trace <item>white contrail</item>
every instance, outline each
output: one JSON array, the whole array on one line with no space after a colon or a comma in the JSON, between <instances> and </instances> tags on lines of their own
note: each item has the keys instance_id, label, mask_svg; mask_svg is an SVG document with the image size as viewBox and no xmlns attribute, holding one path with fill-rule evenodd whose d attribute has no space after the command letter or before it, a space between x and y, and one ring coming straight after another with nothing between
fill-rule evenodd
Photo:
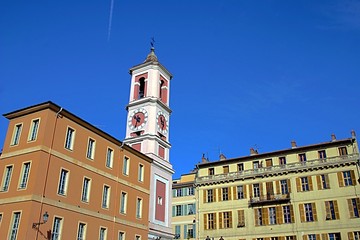
<instances>
[{"instance_id":1,"label":"white contrail","mask_svg":"<svg viewBox=\"0 0 360 240\"><path fill-rule=\"evenodd\" d=\"M114 0L111 0L110 12L109 19L108 34L108 40L107 38L108 42L110 40L111 28L112 22L113 8L114 4Z\"/></svg>"}]
</instances>

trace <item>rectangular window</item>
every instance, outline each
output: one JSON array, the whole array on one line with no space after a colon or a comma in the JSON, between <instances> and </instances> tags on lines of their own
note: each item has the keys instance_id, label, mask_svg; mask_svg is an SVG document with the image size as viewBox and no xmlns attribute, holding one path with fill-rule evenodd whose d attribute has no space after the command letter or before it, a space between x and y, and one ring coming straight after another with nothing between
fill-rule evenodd
<instances>
[{"instance_id":1,"label":"rectangular window","mask_svg":"<svg viewBox=\"0 0 360 240\"><path fill-rule=\"evenodd\" d=\"M113 164L113 149L109 148L107 149L106 162L106 167L111 168L112 168Z\"/></svg>"},{"instance_id":2,"label":"rectangular window","mask_svg":"<svg viewBox=\"0 0 360 240\"><path fill-rule=\"evenodd\" d=\"M306 156L306 154L304 153L300 153L302 154L298 154L299 161L302 162L306 162L307 161Z\"/></svg>"},{"instance_id":3,"label":"rectangular window","mask_svg":"<svg viewBox=\"0 0 360 240\"><path fill-rule=\"evenodd\" d=\"M281 194L285 194L284 195L289 193L288 180L284 179L285 180L280 180Z\"/></svg>"},{"instance_id":4,"label":"rectangular window","mask_svg":"<svg viewBox=\"0 0 360 240\"><path fill-rule=\"evenodd\" d=\"M12 222L11 226L9 239L11 240L15 240L17 239L17 235L19 227L21 213L19 212L14 212L12 218Z\"/></svg>"},{"instance_id":5,"label":"rectangular window","mask_svg":"<svg viewBox=\"0 0 360 240\"><path fill-rule=\"evenodd\" d=\"M187 237L188 239L193 238L195 237L194 232L194 228L192 224L188 224L190 225L187 225L187 234L188 232Z\"/></svg>"},{"instance_id":6,"label":"rectangular window","mask_svg":"<svg viewBox=\"0 0 360 240\"><path fill-rule=\"evenodd\" d=\"M141 236L139 235L135 235L135 240L141 240Z\"/></svg>"},{"instance_id":7,"label":"rectangular window","mask_svg":"<svg viewBox=\"0 0 360 240\"><path fill-rule=\"evenodd\" d=\"M211 213L207 214L207 229L216 229L216 218L215 213Z\"/></svg>"},{"instance_id":8,"label":"rectangular window","mask_svg":"<svg viewBox=\"0 0 360 240\"><path fill-rule=\"evenodd\" d=\"M127 193L125 192L121 192L120 207L120 213L125 214L126 214L127 206Z\"/></svg>"},{"instance_id":9,"label":"rectangular window","mask_svg":"<svg viewBox=\"0 0 360 240\"><path fill-rule=\"evenodd\" d=\"M195 213L195 204L189 204L187 205L188 211L188 215L196 214Z\"/></svg>"},{"instance_id":10,"label":"rectangular window","mask_svg":"<svg viewBox=\"0 0 360 240\"><path fill-rule=\"evenodd\" d=\"M118 240L125 240L125 232L119 232L118 236Z\"/></svg>"},{"instance_id":11,"label":"rectangular window","mask_svg":"<svg viewBox=\"0 0 360 240\"><path fill-rule=\"evenodd\" d=\"M10 166L6 166L4 176L3 174L2 186L1 190L4 191L8 191L8 189L10 184L12 173L13 167L12 165Z\"/></svg>"},{"instance_id":12,"label":"rectangular window","mask_svg":"<svg viewBox=\"0 0 360 240\"><path fill-rule=\"evenodd\" d=\"M244 186L242 185L238 186L237 187L237 199L244 199L245 197L244 190Z\"/></svg>"},{"instance_id":13,"label":"rectangular window","mask_svg":"<svg viewBox=\"0 0 360 240\"><path fill-rule=\"evenodd\" d=\"M319 151L318 152L318 158L321 159L326 159L326 151L325 150L321 150Z\"/></svg>"},{"instance_id":14,"label":"rectangular window","mask_svg":"<svg viewBox=\"0 0 360 240\"><path fill-rule=\"evenodd\" d=\"M265 161L266 167L270 167L273 166L273 162L272 159L266 159Z\"/></svg>"},{"instance_id":15,"label":"rectangular window","mask_svg":"<svg viewBox=\"0 0 360 240\"><path fill-rule=\"evenodd\" d=\"M109 204L110 192L110 187L105 185L104 184L103 191L102 204L102 208L109 208Z\"/></svg>"},{"instance_id":16,"label":"rectangular window","mask_svg":"<svg viewBox=\"0 0 360 240\"><path fill-rule=\"evenodd\" d=\"M310 240L318 240L316 238L316 234L309 234L308 236L307 234L307 239Z\"/></svg>"},{"instance_id":17,"label":"rectangular window","mask_svg":"<svg viewBox=\"0 0 360 240\"><path fill-rule=\"evenodd\" d=\"M106 240L107 238L107 229L104 227L100 227L99 238L99 240Z\"/></svg>"},{"instance_id":18,"label":"rectangular window","mask_svg":"<svg viewBox=\"0 0 360 240\"><path fill-rule=\"evenodd\" d=\"M188 194L189 196L194 195L194 187L189 187L188 190Z\"/></svg>"},{"instance_id":19,"label":"rectangular window","mask_svg":"<svg viewBox=\"0 0 360 240\"><path fill-rule=\"evenodd\" d=\"M68 174L69 174L67 170L63 169L62 168L60 175L60 177L58 187L58 194L62 195L66 195L68 183Z\"/></svg>"},{"instance_id":20,"label":"rectangular window","mask_svg":"<svg viewBox=\"0 0 360 240\"><path fill-rule=\"evenodd\" d=\"M257 182L256 184L253 184L253 189L254 197L260 197L260 193L261 195L260 190L260 186Z\"/></svg>"},{"instance_id":21,"label":"rectangular window","mask_svg":"<svg viewBox=\"0 0 360 240\"><path fill-rule=\"evenodd\" d=\"M125 175L129 175L129 158L125 156L123 160L123 174Z\"/></svg>"},{"instance_id":22,"label":"rectangular window","mask_svg":"<svg viewBox=\"0 0 360 240\"><path fill-rule=\"evenodd\" d=\"M229 195L228 188L222 188L222 200L225 201L229 200Z\"/></svg>"},{"instance_id":23,"label":"rectangular window","mask_svg":"<svg viewBox=\"0 0 360 240\"><path fill-rule=\"evenodd\" d=\"M57 240L61 239L62 220L61 218L57 217L54 218L54 219L51 238L53 240Z\"/></svg>"},{"instance_id":24,"label":"rectangular window","mask_svg":"<svg viewBox=\"0 0 360 240\"><path fill-rule=\"evenodd\" d=\"M71 150L73 150L74 140L75 136L75 132L74 129L70 128L67 129L65 144L65 148Z\"/></svg>"},{"instance_id":25,"label":"rectangular window","mask_svg":"<svg viewBox=\"0 0 360 240\"><path fill-rule=\"evenodd\" d=\"M12 139L11 144L12 145L18 145L19 143L19 141L21 133L22 128L22 124L17 124L16 126L15 124L15 128L14 130Z\"/></svg>"},{"instance_id":26,"label":"rectangular window","mask_svg":"<svg viewBox=\"0 0 360 240\"><path fill-rule=\"evenodd\" d=\"M237 168L239 172L242 171L244 171L244 164L242 163L238 164L237 163Z\"/></svg>"},{"instance_id":27,"label":"rectangular window","mask_svg":"<svg viewBox=\"0 0 360 240\"><path fill-rule=\"evenodd\" d=\"M340 233L329 233L328 235L328 239L331 240L341 240L341 236Z\"/></svg>"},{"instance_id":28,"label":"rectangular window","mask_svg":"<svg viewBox=\"0 0 360 240\"><path fill-rule=\"evenodd\" d=\"M286 157L279 157L279 165L286 165Z\"/></svg>"},{"instance_id":29,"label":"rectangular window","mask_svg":"<svg viewBox=\"0 0 360 240\"><path fill-rule=\"evenodd\" d=\"M328 174L321 174L323 175L318 175L316 176L317 180L318 188L320 190L326 189L330 189L329 179Z\"/></svg>"},{"instance_id":30,"label":"rectangular window","mask_svg":"<svg viewBox=\"0 0 360 240\"><path fill-rule=\"evenodd\" d=\"M28 140L31 141L35 141L37 137L38 129L40 120L38 119L34 119L31 124Z\"/></svg>"},{"instance_id":31,"label":"rectangular window","mask_svg":"<svg viewBox=\"0 0 360 240\"><path fill-rule=\"evenodd\" d=\"M22 189L26 188L29 175L30 169L30 162L27 162L23 164L22 169L21 176L20 180L19 189Z\"/></svg>"},{"instance_id":32,"label":"rectangular window","mask_svg":"<svg viewBox=\"0 0 360 240\"><path fill-rule=\"evenodd\" d=\"M269 210L269 223L272 224L276 224L276 208L274 207L270 207Z\"/></svg>"},{"instance_id":33,"label":"rectangular window","mask_svg":"<svg viewBox=\"0 0 360 240\"><path fill-rule=\"evenodd\" d=\"M260 162L258 161L254 161L253 164L253 169L257 169L260 168Z\"/></svg>"},{"instance_id":34,"label":"rectangular window","mask_svg":"<svg viewBox=\"0 0 360 240\"><path fill-rule=\"evenodd\" d=\"M256 208L258 209L254 209L255 213L255 224L256 226L260 226L263 225L263 221L262 210L261 208Z\"/></svg>"},{"instance_id":35,"label":"rectangular window","mask_svg":"<svg viewBox=\"0 0 360 240\"><path fill-rule=\"evenodd\" d=\"M283 213L284 224L285 223L289 223L293 222L291 220L291 207L290 205L286 205L282 207Z\"/></svg>"},{"instance_id":36,"label":"rectangular window","mask_svg":"<svg viewBox=\"0 0 360 240\"><path fill-rule=\"evenodd\" d=\"M232 228L232 216L231 212L222 212L224 213L220 213L220 217L221 217L221 214L223 218L222 222L221 219L220 219L220 223L221 221L223 226L221 227L226 228Z\"/></svg>"},{"instance_id":37,"label":"rectangular window","mask_svg":"<svg viewBox=\"0 0 360 240\"><path fill-rule=\"evenodd\" d=\"M77 240L85 240L86 228L86 224L84 223L79 223L78 227Z\"/></svg>"},{"instance_id":38,"label":"rectangular window","mask_svg":"<svg viewBox=\"0 0 360 240\"><path fill-rule=\"evenodd\" d=\"M312 205L311 203L306 203L305 205L304 203L305 217L306 222L310 222L314 221L314 219Z\"/></svg>"},{"instance_id":39,"label":"rectangular window","mask_svg":"<svg viewBox=\"0 0 360 240\"><path fill-rule=\"evenodd\" d=\"M182 188L178 188L177 190L176 188L176 196L179 197L183 196L182 192Z\"/></svg>"},{"instance_id":40,"label":"rectangular window","mask_svg":"<svg viewBox=\"0 0 360 240\"><path fill-rule=\"evenodd\" d=\"M141 164L139 164L138 175L138 181L143 182L144 178L144 166Z\"/></svg>"},{"instance_id":41,"label":"rectangular window","mask_svg":"<svg viewBox=\"0 0 360 240\"><path fill-rule=\"evenodd\" d=\"M351 172L349 171L344 171L343 174L344 184L345 186L349 186L353 185L352 177L351 176Z\"/></svg>"},{"instance_id":42,"label":"rectangular window","mask_svg":"<svg viewBox=\"0 0 360 240\"><path fill-rule=\"evenodd\" d=\"M216 190L212 189L208 189L207 192L207 202L213 202L214 198L214 194L212 193Z\"/></svg>"},{"instance_id":43,"label":"rectangular window","mask_svg":"<svg viewBox=\"0 0 360 240\"><path fill-rule=\"evenodd\" d=\"M138 218L142 218L142 200L141 198L137 198L136 211L136 217Z\"/></svg>"},{"instance_id":44,"label":"rectangular window","mask_svg":"<svg viewBox=\"0 0 360 240\"><path fill-rule=\"evenodd\" d=\"M345 147L340 147L338 148L339 150L339 155L341 156L345 156L349 153L347 153L347 148Z\"/></svg>"},{"instance_id":45,"label":"rectangular window","mask_svg":"<svg viewBox=\"0 0 360 240\"><path fill-rule=\"evenodd\" d=\"M336 199L335 201L325 201L326 215L326 220L332 220L339 219L339 212L338 207Z\"/></svg>"},{"instance_id":46,"label":"rectangular window","mask_svg":"<svg viewBox=\"0 0 360 240\"><path fill-rule=\"evenodd\" d=\"M308 177L303 177L299 178L301 179L301 190L304 191L308 191L310 190L309 186Z\"/></svg>"},{"instance_id":47,"label":"rectangular window","mask_svg":"<svg viewBox=\"0 0 360 240\"><path fill-rule=\"evenodd\" d=\"M181 216L182 214L182 205L176 205L176 216Z\"/></svg>"},{"instance_id":48,"label":"rectangular window","mask_svg":"<svg viewBox=\"0 0 360 240\"><path fill-rule=\"evenodd\" d=\"M224 175L225 173L229 173L229 166L223 166L223 171Z\"/></svg>"},{"instance_id":49,"label":"rectangular window","mask_svg":"<svg viewBox=\"0 0 360 240\"><path fill-rule=\"evenodd\" d=\"M209 168L208 173L210 175L214 175L215 171L214 172L214 168Z\"/></svg>"},{"instance_id":50,"label":"rectangular window","mask_svg":"<svg viewBox=\"0 0 360 240\"><path fill-rule=\"evenodd\" d=\"M175 228L175 234L174 239L180 239L181 235L181 226L180 225L176 225Z\"/></svg>"},{"instance_id":51,"label":"rectangular window","mask_svg":"<svg viewBox=\"0 0 360 240\"><path fill-rule=\"evenodd\" d=\"M237 227L239 228L241 227L245 227L245 219L244 210L238 210L238 223Z\"/></svg>"},{"instance_id":52,"label":"rectangular window","mask_svg":"<svg viewBox=\"0 0 360 240\"><path fill-rule=\"evenodd\" d=\"M82 195L81 200L84 202L89 202L90 190L91 184L91 180L88 178L84 177L83 182Z\"/></svg>"},{"instance_id":53,"label":"rectangular window","mask_svg":"<svg viewBox=\"0 0 360 240\"><path fill-rule=\"evenodd\" d=\"M350 214L350 217L353 218L359 218L360 216L360 198L354 198L346 200L348 201L348 206Z\"/></svg>"},{"instance_id":54,"label":"rectangular window","mask_svg":"<svg viewBox=\"0 0 360 240\"><path fill-rule=\"evenodd\" d=\"M94 159L95 145L95 140L94 140L90 138L88 141L87 153L86 155L88 159Z\"/></svg>"}]
</instances>

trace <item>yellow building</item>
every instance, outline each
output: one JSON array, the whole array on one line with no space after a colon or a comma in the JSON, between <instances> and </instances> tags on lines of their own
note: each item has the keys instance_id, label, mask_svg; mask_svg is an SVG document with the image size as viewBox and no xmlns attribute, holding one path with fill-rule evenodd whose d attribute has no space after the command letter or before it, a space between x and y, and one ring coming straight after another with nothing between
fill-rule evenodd
<instances>
[{"instance_id":1,"label":"yellow building","mask_svg":"<svg viewBox=\"0 0 360 240\"><path fill-rule=\"evenodd\" d=\"M183 174L180 179L174 180L173 181L172 189L173 193L172 206L172 227L175 239L192 239L196 238L196 200L194 184L196 173L197 172L193 172L188 174Z\"/></svg>"},{"instance_id":2,"label":"yellow building","mask_svg":"<svg viewBox=\"0 0 360 240\"><path fill-rule=\"evenodd\" d=\"M196 191L198 195L198 210L197 239L204 239L208 238L212 239L283 240L302 239L306 240L349 239L360 239L360 221L359 152L354 130L350 138L338 140L332 135L331 141L301 147L292 142L291 148L267 153L259 153L251 148L249 156L227 159L223 155L219 161L211 162L204 160L198 165L198 172L195 181Z\"/></svg>"}]
</instances>

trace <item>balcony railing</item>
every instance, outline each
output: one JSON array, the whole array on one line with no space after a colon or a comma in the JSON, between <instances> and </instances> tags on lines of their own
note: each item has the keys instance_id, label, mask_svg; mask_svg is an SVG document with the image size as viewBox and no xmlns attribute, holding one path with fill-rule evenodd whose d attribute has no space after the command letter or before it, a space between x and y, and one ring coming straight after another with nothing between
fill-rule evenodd
<instances>
[{"instance_id":1,"label":"balcony railing","mask_svg":"<svg viewBox=\"0 0 360 240\"><path fill-rule=\"evenodd\" d=\"M261 205L268 204L282 203L289 202L290 200L290 194L266 194L268 195L264 195L257 197L251 197L249 202L249 206Z\"/></svg>"},{"instance_id":2,"label":"balcony railing","mask_svg":"<svg viewBox=\"0 0 360 240\"><path fill-rule=\"evenodd\" d=\"M319 159L311 160L303 162L290 163L283 165L279 165L246 170L237 172L233 172L222 174L203 176L197 177L196 184L209 184L217 182L225 182L234 181L239 179L252 178L259 176L278 174L289 172L305 171L305 170L325 167L334 165L356 163L359 159L359 154L355 153L355 154Z\"/></svg>"}]
</instances>

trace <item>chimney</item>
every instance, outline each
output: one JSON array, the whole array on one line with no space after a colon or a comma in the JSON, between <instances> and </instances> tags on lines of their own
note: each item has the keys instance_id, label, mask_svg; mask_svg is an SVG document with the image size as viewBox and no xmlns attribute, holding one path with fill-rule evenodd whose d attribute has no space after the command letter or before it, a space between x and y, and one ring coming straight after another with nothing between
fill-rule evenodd
<instances>
[{"instance_id":1,"label":"chimney","mask_svg":"<svg viewBox=\"0 0 360 240\"><path fill-rule=\"evenodd\" d=\"M207 158L205 158L205 154L203 154L202 157L202 161L203 163L208 162Z\"/></svg>"},{"instance_id":2,"label":"chimney","mask_svg":"<svg viewBox=\"0 0 360 240\"><path fill-rule=\"evenodd\" d=\"M258 154L258 151L253 148L250 148L250 155L254 155Z\"/></svg>"},{"instance_id":3,"label":"chimney","mask_svg":"<svg viewBox=\"0 0 360 240\"><path fill-rule=\"evenodd\" d=\"M336 137L335 134L332 134L331 137L331 141L336 141Z\"/></svg>"},{"instance_id":4,"label":"chimney","mask_svg":"<svg viewBox=\"0 0 360 240\"><path fill-rule=\"evenodd\" d=\"M297 141L293 140L291 142L291 148L296 148L297 146L296 142Z\"/></svg>"},{"instance_id":5,"label":"chimney","mask_svg":"<svg viewBox=\"0 0 360 240\"><path fill-rule=\"evenodd\" d=\"M352 138L356 138L356 134L354 130L352 130L351 133Z\"/></svg>"},{"instance_id":6,"label":"chimney","mask_svg":"<svg viewBox=\"0 0 360 240\"><path fill-rule=\"evenodd\" d=\"M226 160L226 156L225 155L221 153L219 157L220 159L220 161Z\"/></svg>"}]
</instances>

